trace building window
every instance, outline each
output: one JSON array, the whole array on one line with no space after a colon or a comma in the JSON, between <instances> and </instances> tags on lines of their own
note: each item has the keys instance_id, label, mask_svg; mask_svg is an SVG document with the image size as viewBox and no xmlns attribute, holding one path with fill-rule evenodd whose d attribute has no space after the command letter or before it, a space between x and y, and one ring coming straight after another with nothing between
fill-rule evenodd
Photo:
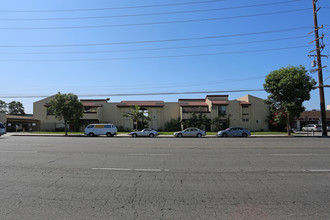
<instances>
[{"instance_id":1,"label":"building window","mask_svg":"<svg viewBox=\"0 0 330 220\"><path fill-rule=\"evenodd\" d=\"M248 122L250 120L247 118L243 118L242 121L244 122Z\"/></svg>"},{"instance_id":2,"label":"building window","mask_svg":"<svg viewBox=\"0 0 330 220\"><path fill-rule=\"evenodd\" d=\"M218 108L218 114L219 116L226 115L226 106L224 105L219 105Z\"/></svg>"},{"instance_id":3,"label":"building window","mask_svg":"<svg viewBox=\"0 0 330 220\"><path fill-rule=\"evenodd\" d=\"M84 107L84 113L97 113L97 107Z\"/></svg>"},{"instance_id":4,"label":"building window","mask_svg":"<svg viewBox=\"0 0 330 220\"><path fill-rule=\"evenodd\" d=\"M148 109L144 108L140 108L139 112L140 112L141 114L142 112L145 117L149 117L149 113Z\"/></svg>"}]
</instances>

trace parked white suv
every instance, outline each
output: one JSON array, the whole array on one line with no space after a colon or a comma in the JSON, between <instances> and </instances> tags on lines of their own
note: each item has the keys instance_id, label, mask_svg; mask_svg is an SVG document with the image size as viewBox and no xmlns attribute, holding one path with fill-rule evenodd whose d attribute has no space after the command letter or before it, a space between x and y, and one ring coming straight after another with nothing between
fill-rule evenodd
<instances>
[{"instance_id":1,"label":"parked white suv","mask_svg":"<svg viewBox=\"0 0 330 220\"><path fill-rule=\"evenodd\" d=\"M111 137L115 135L117 135L117 129L115 125L113 124L89 124L85 129L85 135L92 137L95 136L101 135L105 135L109 137Z\"/></svg>"},{"instance_id":2,"label":"parked white suv","mask_svg":"<svg viewBox=\"0 0 330 220\"><path fill-rule=\"evenodd\" d=\"M309 125L305 125L302 129L302 131L315 131L320 132L322 128L322 126L317 124L307 124Z\"/></svg>"},{"instance_id":3,"label":"parked white suv","mask_svg":"<svg viewBox=\"0 0 330 220\"><path fill-rule=\"evenodd\" d=\"M4 134L6 134L6 129L5 125L1 122L0 123L0 136Z\"/></svg>"}]
</instances>

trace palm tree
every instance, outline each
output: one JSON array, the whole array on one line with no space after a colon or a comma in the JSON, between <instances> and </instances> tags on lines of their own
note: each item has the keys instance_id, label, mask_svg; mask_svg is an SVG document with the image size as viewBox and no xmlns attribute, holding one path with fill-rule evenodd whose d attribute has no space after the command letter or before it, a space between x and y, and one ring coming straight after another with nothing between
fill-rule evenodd
<instances>
[{"instance_id":1,"label":"palm tree","mask_svg":"<svg viewBox=\"0 0 330 220\"><path fill-rule=\"evenodd\" d=\"M126 112L123 116L123 117L132 119L134 124L135 124L135 128L133 129L137 130L138 128L138 123L139 121L142 122L150 121L151 120L150 117L144 115L139 105L136 105L131 107L131 111L130 112Z\"/></svg>"}]
</instances>

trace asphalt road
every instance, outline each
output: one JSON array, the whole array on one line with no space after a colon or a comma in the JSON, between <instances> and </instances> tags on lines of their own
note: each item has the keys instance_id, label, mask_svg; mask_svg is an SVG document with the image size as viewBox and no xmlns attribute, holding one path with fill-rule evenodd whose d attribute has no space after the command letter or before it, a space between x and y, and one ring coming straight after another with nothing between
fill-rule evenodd
<instances>
[{"instance_id":1,"label":"asphalt road","mask_svg":"<svg viewBox=\"0 0 330 220\"><path fill-rule=\"evenodd\" d=\"M1 219L330 219L330 139L317 137L265 138L179 138L137 138L37 137L23 137L5 136L0 138L0 207Z\"/></svg>"}]
</instances>

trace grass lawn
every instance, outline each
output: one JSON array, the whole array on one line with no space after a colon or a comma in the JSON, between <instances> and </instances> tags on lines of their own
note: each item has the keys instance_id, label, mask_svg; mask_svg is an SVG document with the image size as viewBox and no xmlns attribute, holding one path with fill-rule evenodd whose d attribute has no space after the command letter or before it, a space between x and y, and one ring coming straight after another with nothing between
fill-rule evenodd
<instances>
[{"instance_id":1,"label":"grass lawn","mask_svg":"<svg viewBox=\"0 0 330 220\"><path fill-rule=\"evenodd\" d=\"M288 133L284 132L251 132L251 135L285 135Z\"/></svg>"}]
</instances>

